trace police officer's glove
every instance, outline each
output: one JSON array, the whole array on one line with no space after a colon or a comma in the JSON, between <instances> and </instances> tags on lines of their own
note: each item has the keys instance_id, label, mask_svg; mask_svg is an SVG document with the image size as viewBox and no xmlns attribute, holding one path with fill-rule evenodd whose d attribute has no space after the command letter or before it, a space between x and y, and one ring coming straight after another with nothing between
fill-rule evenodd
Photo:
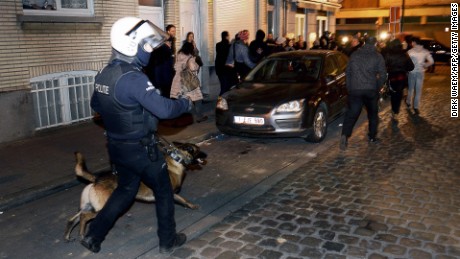
<instances>
[{"instance_id":1,"label":"police officer's glove","mask_svg":"<svg viewBox=\"0 0 460 259\"><path fill-rule=\"evenodd\" d=\"M193 107L193 103L191 99L188 95L184 95L182 94L178 96L178 99L187 99L189 103L188 102L188 107L187 111L191 111L192 107Z\"/></svg>"}]
</instances>

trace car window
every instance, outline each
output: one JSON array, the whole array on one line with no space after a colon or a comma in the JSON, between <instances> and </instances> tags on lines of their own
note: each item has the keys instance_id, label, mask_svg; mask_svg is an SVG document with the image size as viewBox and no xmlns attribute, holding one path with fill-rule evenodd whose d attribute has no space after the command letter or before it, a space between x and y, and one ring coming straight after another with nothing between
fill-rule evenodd
<instances>
[{"instance_id":1,"label":"car window","mask_svg":"<svg viewBox=\"0 0 460 259\"><path fill-rule=\"evenodd\" d=\"M318 77L321 65L321 58L315 56L313 57L307 57L301 58L297 57L291 58L274 58L266 60L261 64L260 64L247 76L246 81L265 83L277 83L290 82L292 83L316 80Z\"/></svg>"},{"instance_id":2,"label":"car window","mask_svg":"<svg viewBox=\"0 0 460 259\"><path fill-rule=\"evenodd\" d=\"M327 56L325 62L324 70L324 74L325 76L330 75L336 76L337 75L339 70L337 65L335 61L334 60L333 56Z\"/></svg>"},{"instance_id":3,"label":"car window","mask_svg":"<svg viewBox=\"0 0 460 259\"><path fill-rule=\"evenodd\" d=\"M338 62L339 74L340 74L346 71L346 67L348 62L348 59L344 54L338 53L334 56L336 56L337 64Z\"/></svg>"}]
</instances>

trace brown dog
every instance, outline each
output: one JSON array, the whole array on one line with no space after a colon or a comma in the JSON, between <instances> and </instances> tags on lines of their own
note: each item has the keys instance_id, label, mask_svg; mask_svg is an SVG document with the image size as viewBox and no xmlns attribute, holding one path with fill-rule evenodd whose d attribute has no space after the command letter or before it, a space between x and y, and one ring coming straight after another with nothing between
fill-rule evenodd
<instances>
[{"instance_id":1,"label":"brown dog","mask_svg":"<svg viewBox=\"0 0 460 259\"><path fill-rule=\"evenodd\" d=\"M70 241L70 235L73 228L80 222L80 237L82 238L86 231L87 223L94 218L103 207L114 190L117 186L117 176L112 172L103 172L96 175L88 171L86 165L83 155L79 152L75 152L76 162L75 171L77 176L84 178L91 183L86 186L82 192L80 203L80 211L68 220L65 232L65 240ZM191 165L201 165L206 163L204 159L208 156L203 152L201 152L199 147L195 144L172 142L174 143L165 149L165 159L168 167L168 171L174 194L174 198L175 202L187 208L193 209L197 209L199 206L190 202L178 194L182 185L187 167ZM148 202L154 202L155 198L152 190L141 182L138 192L136 196L136 200Z\"/></svg>"}]
</instances>

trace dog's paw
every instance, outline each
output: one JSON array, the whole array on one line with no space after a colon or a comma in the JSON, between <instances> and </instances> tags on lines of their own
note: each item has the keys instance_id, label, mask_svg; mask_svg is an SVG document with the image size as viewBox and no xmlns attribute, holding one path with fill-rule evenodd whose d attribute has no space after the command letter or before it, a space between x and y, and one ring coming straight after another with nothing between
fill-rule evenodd
<instances>
[{"instance_id":1,"label":"dog's paw","mask_svg":"<svg viewBox=\"0 0 460 259\"><path fill-rule=\"evenodd\" d=\"M189 209L196 210L200 208L200 206L195 204L189 203L188 202L187 206Z\"/></svg>"}]
</instances>

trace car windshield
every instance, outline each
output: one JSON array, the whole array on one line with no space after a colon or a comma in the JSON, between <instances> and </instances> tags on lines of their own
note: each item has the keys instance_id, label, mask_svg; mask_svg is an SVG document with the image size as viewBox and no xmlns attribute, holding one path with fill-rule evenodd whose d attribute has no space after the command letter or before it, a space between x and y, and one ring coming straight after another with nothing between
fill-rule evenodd
<instances>
[{"instance_id":1,"label":"car windshield","mask_svg":"<svg viewBox=\"0 0 460 259\"><path fill-rule=\"evenodd\" d=\"M263 83L295 83L318 80L318 78L321 66L321 57L317 56L310 56L306 57L293 57L285 58L287 57L271 58L267 59L262 62L253 70L248 75L245 80L246 82Z\"/></svg>"}]
</instances>

